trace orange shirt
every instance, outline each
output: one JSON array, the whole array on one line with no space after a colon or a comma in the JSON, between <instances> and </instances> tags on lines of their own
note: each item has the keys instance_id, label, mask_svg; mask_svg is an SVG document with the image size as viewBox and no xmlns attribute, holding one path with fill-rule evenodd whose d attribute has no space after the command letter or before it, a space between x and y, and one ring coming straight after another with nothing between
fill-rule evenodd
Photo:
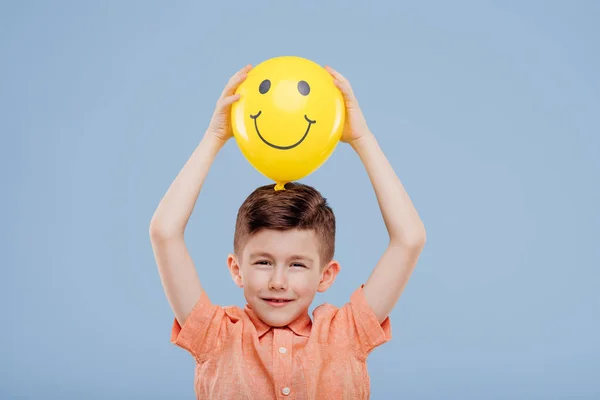
<instances>
[{"instance_id":1,"label":"orange shirt","mask_svg":"<svg viewBox=\"0 0 600 400\"><path fill-rule=\"evenodd\" d=\"M313 320L306 314L285 328L273 328L259 320L248 304L242 309L236 306L222 307L212 304L204 291L182 328L175 319L172 330L171 342L190 352L196 360L195 379L195 392L198 399L217 400L263 400L274 399L291 400L350 399L355 400L368 399L370 395L370 381L366 363L367 357L371 350L391 339L391 327L389 317L381 325L365 300L361 286L352 294L349 302L339 308L326 303L313 310Z\"/></svg>"}]
</instances>

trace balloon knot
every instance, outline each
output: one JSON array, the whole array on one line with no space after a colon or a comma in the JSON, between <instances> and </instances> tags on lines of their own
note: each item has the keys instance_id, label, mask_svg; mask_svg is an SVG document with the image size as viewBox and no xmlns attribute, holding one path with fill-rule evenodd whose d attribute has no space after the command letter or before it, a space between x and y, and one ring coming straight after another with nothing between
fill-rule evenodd
<instances>
[{"instance_id":1,"label":"balloon knot","mask_svg":"<svg viewBox=\"0 0 600 400\"><path fill-rule=\"evenodd\" d=\"M277 183L274 188L275 191L284 190L285 190L285 183Z\"/></svg>"}]
</instances>

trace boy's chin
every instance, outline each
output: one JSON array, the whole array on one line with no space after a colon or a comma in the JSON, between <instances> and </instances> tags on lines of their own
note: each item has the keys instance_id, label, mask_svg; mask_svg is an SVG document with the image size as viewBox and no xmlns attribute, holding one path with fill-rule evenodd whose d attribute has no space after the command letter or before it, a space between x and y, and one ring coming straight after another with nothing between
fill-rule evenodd
<instances>
[{"instance_id":1,"label":"boy's chin","mask_svg":"<svg viewBox=\"0 0 600 400\"><path fill-rule=\"evenodd\" d=\"M285 320L269 318L265 318L264 320L263 318L263 322L271 327L276 328L280 328L284 327L288 325L292 322L292 319L285 319Z\"/></svg>"},{"instance_id":2,"label":"boy's chin","mask_svg":"<svg viewBox=\"0 0 600 400\"><path fill-rule=\"evenodd\" d=\"M286 326L290 324L300 316L302 311L296 310L293 311L281 309L282 310L266 310L262 309L259 317L263 322L272 327L282 327Z\"/></svg>"}]
</instances>

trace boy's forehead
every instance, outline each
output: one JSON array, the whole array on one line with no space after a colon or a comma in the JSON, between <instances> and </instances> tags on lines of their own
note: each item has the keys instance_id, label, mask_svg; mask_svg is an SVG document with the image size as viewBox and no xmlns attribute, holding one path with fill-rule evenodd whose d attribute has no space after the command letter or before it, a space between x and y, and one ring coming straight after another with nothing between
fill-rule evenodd
<instances>
[{"instance_id":1,"label":"boy's forehead","mask_svg":"<svg viewBox=\"0 0 600 400\"><path fill-rule=\"evenodd\" d=\"M319 248L319 244L317 236L313 230L300 230L296 229L290 230L273 230L265 229L248 236L244 251L250 256L263 254L267 253L273 255L289 255L291 254L313 258L318 254Z\"/></svg>"}]
</instances>

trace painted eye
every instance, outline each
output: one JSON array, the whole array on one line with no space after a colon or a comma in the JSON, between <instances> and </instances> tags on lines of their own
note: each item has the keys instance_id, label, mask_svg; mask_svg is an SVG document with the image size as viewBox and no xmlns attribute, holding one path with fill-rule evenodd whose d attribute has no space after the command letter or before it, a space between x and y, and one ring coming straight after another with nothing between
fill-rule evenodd
<instances>
[{"instance_id":1,"label":"painted eye","mask_svg":"<svg viewBox=\"0 0 600 400\"><path fill-rule=\"evenodd\" d=\"M262 94L264 94L268 92L271 86L271 84L270 80L266 79L264 80L263 80L259 86L259 92Z\"/></svg>"},{"instance_id":2,"label":"painted eye","mask_svg":"<svg viewBox=\"0 0 600 400\"><path fill-rule=\"evenodd\" d=\"M310 92L310 88L309 84L305 81L301 81L299 82L298 83L298 90L303 96L307 96Z\"/></svg>"}]
</instances>

